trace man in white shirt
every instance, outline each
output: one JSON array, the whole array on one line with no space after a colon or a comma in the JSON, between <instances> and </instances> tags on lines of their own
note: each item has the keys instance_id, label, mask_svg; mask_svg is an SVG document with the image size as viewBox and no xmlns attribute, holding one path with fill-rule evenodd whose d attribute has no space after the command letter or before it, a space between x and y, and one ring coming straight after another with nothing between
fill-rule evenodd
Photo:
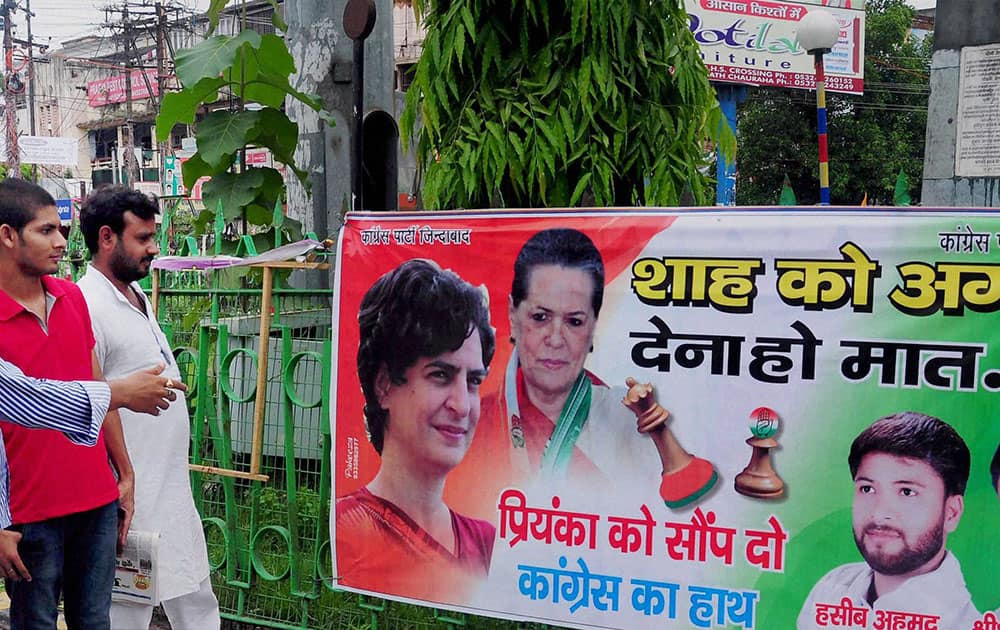
<instances>
[{"instance_id":1,"label":"man in white shirt","mask_svg":"<svg viewBox=\"0 0 1000 630\"><path fill-rule=\"evenodd\" d=\"M957 528L964 509L964 495L970 469L970 451L953 427L936 418L915 412L904 412L878 419L854 440L848 460L855 487L852 511L855 542L865 561L836 568L821 579L812 590L798 617L797 630L840 625L830 622L835 615L857 627L876 628L897 627L897 618L935 620L938 630L971 630L979 616L973 605L957 559L945 549L946 536Z\"/></svg>"},{"instance_id":2,"label":"man in white shirt","mask_svg":"<svg viewBox=\"0 0 1000 630\"><path fill-rule=\"evenodd\" d=\"M165 375L178 379L180 374L171 349L152 312L152 308L136 281L146 276L159 249L155 240L157 206L148 196L119 186L96 189L81 208L81 229L93 259L79 285L92 315L97 358L107 379L158 363L167 363ZM219 604L212 590L203 528L193 501L188 472L190 433L190 421L184 396L179 396L154 425L129 412L121 412L126 444L135 468L135 509L132 530L160 533L158 584L158 596L173 627L208 630L220 628ZM149 628L153 606L112 602L111 629Z\"/></svg>"}]
</instances>

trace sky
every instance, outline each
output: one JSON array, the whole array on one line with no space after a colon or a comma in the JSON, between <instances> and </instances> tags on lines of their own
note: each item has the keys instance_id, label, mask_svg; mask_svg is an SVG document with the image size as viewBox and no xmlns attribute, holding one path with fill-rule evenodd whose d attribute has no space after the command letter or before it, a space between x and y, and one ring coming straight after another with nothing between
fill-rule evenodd
<instances>
[{"instance_id":1,"label":"sky","mask_svg":"<svg viewBox=\"0 0 1000 630\"><path fill-rule=\"evenodd\" d=\"M97 32L105 18L102 7L112 4L120 4L122 0L19 0L19 6L24 7L28 2L36 16L32 22L32 29L35 40L44 43L50 40L53 47L58 46L59 42ZM208 0L172 0L174 4L180 4L196 10L204 10L208 4ZM26 40L27 36L23 12L18 12L14 22L17 26L16 37ZM908 0L909 4L917 8L924 8L935 6L937 0ZM130 6L142 5L143 0L132 0ZM154 0L145 0L151 8Z\"/></svg>"},{"instance_id":2,"label":"sky","mask_svg":"<svg viewBox=\"0 0 1000 630\"><path fill-rule=\"evenodd\" d=\"M18 5L23 9L29 4L35 16L32 20L32 33L35 41L43 44L48 42L55 48L62 41L100 32L100 25L105 21L105 14L102 8L113 4L120 5L123 0L19 0ZM13 22L16 26L15 37L22 39L28 39L24 11L18 11ZM173 5L179 5L198 10L204 10L208 4L208 0L172 0ZM130 6L141 10L142 0L131 0ZM152 11L154 0L144 0L149 5L148 11ZM170 0L163 0L164 5L172 2Z\"/></svg>"}]
</instances>

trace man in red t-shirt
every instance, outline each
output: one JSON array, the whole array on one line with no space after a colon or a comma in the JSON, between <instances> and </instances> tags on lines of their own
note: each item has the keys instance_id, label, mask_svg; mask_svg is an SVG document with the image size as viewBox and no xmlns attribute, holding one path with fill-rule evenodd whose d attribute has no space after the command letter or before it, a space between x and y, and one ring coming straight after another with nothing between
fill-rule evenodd
<instances>
[{"instance_id":1,"label":"man in red t-shirt","mask_svg":"<svg viewBox=\"0 0 1000 630\"><path fill-rule=\"evenodd\" d=\"M107 630L115 564L115 546L127 532L133 505L133 474L117 412L110 412L94 448L75 445L56 430L32 430L0 422L9 460L12 527L23 535L17 550L33 580L5 583L11 602L11 628L55 627L60 594L64 600L65 618L70 629ZM43 188L11 178L0 183L0 355L33 377L66 380L103 379L93 353L94 341L88 309L80 291L72 283L52 278L66 246L54 200Z\"/></svg>"}]
</instances>

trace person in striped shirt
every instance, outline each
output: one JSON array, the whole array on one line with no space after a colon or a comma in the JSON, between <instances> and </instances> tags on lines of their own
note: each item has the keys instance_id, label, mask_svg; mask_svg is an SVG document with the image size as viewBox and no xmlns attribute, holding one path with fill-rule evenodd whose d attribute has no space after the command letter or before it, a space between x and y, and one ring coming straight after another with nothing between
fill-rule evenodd
<instances>
[{"instance_id":1,"label":"person in striped shirt","mask_svg":"<svg viewBox=\"0 0 1000 630\"><path fill-rule=\"evenodd\" d=\"M186 391L185 385L160 375L163 366L135 372L126 377L108 382L94 381L58 381L28 377L16 366L0 358L0 420L31 428L53 429L61 431L70 440L79 444L94 445L107 411L123 407L155 415L177 397L174 389ZM4 577L14 580L32 579L17 552L17 545L21 537L20 533L6 529L11 523L8 499L8 471L5 447L0 433L0 571Z\"/></svg>"}]
</instances>

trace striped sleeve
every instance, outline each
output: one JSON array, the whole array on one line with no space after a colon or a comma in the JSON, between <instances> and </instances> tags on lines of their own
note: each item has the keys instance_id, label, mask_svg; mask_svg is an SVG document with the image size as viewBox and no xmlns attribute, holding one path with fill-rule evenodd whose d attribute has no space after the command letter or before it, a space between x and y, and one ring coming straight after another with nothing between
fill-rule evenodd
<instances>
[{"instance_id":1,"label":"striped sleeve","mask_svg":"<svg viewBox=\"0 0 1000 630\"><path fill-rule=\"evenodd\" d=\"M95 445L110 400L110 391L107 384L99 382L65 382L31 378L27 376L17 367L0 359L0 420L31 428L59 430L75 443L86 445Z\"/></svg>"},{"instance_id":2,"label":"striped sleeve","mask_svg":"<svg viewBox=\"0 0 1000 630\"><path fill-rule=\"evenodd\" d=\"M0 529L5 529L12 524L12 519L9 506L9 474L5 446L0 432Z\"/></svg>"}]
</instances>

